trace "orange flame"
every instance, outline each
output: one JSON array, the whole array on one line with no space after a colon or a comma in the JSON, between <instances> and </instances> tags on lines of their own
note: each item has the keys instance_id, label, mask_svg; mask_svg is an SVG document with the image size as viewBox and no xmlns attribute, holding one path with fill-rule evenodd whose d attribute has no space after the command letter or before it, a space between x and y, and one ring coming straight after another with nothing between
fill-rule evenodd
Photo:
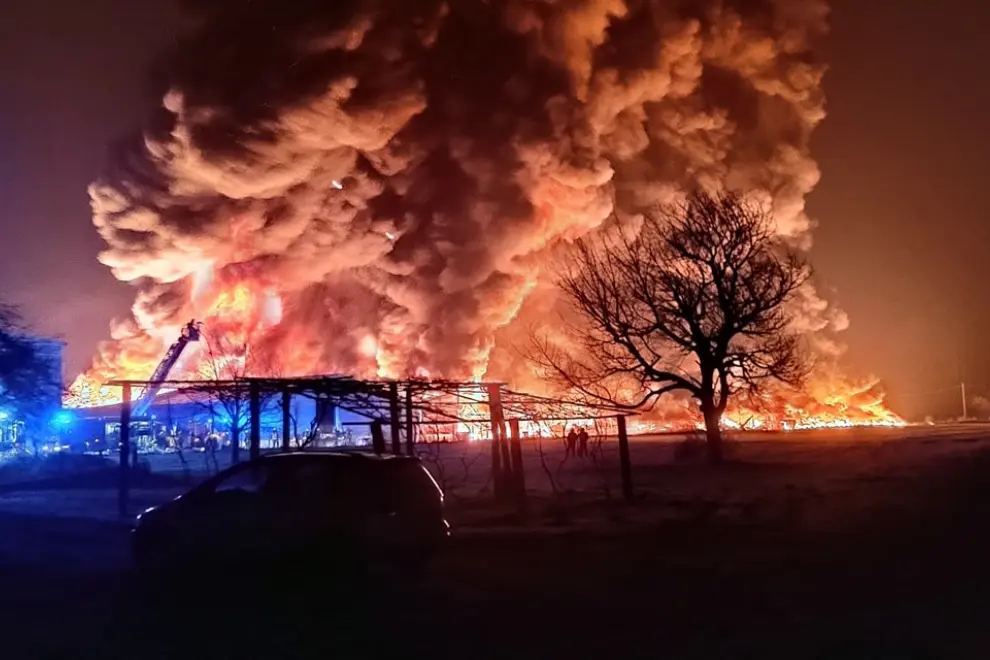
<instances>
[{"instance_id":1,"label":"orange flame","mask_svg":"<svg viewBox=\"0 0 990 660\"><path fill-rule=\"evenodd\" d=\"M227 378L243 373L249 346L263 340L266 333L280 323L282 318L282 300L276 288L258 278L229 276L216 277L210 269L204 269L193 277L190 302L191 316L204 322L204 341L212 341L209 351L200 346L190 345L178 366L170 373L170 378ZM149 337L148 355L118 354L111 369L93 368L75 378L63 403L69 407L87 407L120 403L120 388L104 386L105 381L116 379L145 379L150 377L168 346L165 336L179 337L180 326L160 329L162 338L156 341Z\"/></svg>"},{"instance_id":2,"label":"orange flame","mask_svg":"<svg viewBox=\"0 0 990 660\"><path fill-rule=\"evenodd\" d=\"M191 277L190 306L193 316L204 322L204 341L211 342L208 350L194 345L170 376L174 378L232 378L245 373L249 351L282 322L282 300L276 288L264 280L244 273L216 273L206 267ZM882 393L875 383L852 384L837 375L816 380L799 392L778 391L748 400L733 399L722 420L724 428L744 430L787 430L865 426L904 426L905 422L885 406ZM148 379L167 348L166 336L178 337L179 328L161 328L157 342L149 337L150 348L141 352L122 352L116 355L112 369L92 369L80 375L72 385L65 401L66 406L79 407L112 404L120 401L119 388L102 385L112 378ZM631 421L629 431L636 434L693 430L703 427L695 406L687 400L672 403L665 400L658 408L658 414ZM461 409L462 422L454 427L458 435L472 440L491 439L491 430L486 404L468 404ZM379 376L399 376L384 367L380 338L369 333L356 339L355 352L368 357L378 356ZM562 424L523 422L521 432L524 436L560 434ZM285 375L311 373L312 364L292 364L293 356L284 350L277 356ZM568 422L586 427L595 426L593 419ZM485 375L483 368L474 374L474 381L480 381ZM419 368L417 377L429 378L429 373ZM284 336L279 343L284 348Z\"/></svg>"}]
</instances>

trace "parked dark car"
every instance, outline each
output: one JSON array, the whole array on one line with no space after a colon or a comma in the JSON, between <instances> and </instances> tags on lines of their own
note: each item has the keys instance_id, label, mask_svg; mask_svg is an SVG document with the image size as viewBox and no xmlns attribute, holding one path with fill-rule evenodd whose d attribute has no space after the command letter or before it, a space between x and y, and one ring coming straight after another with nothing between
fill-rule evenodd
<instances>
[{"instance_id":1,"label":"parked dark car","mask_svg":"<svg viewBox=\"0 0 990 660\"><path fill-rule=\"evenodd\" d=\"M417 458L350 452L297 452L271 455L231 467L171 502L147 510L138 517L132 532L133 557L137 566L146 569L190 562L216 563L262 556L286 556L298 561L376 562L407 566L428 559L449 537L449 526L444 518L442 490Z\"/></svg>"}]
</instances>

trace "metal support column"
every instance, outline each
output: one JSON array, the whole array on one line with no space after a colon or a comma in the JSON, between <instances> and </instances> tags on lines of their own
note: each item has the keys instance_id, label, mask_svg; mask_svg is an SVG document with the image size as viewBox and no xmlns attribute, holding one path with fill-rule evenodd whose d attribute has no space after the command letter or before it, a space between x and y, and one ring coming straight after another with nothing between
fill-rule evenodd
<instances>
[{"instance_id":1,"label":"metal support column","mask_svg":"<svg viewBox=\"0 0 990 660\"><path fill-rule=\"evenodd\" d=\"M382 455L385 451L385 441L381 422L376 420L371 423L370 428L371 433L373 450L375 454Z\"/></svg>"},{"instance_id":2,"label":"metal support column","mask_svg":"<svg viewBox=\"0 0 990 660\"><path fill-rule=\"evenodd\" d=\"M413 456L415 453L414 445L415 439L415 430L413 422L412 383L408 383L406 387L405 398L405 417L406 451L409 456Z\"/></svg>"},{"instance_id":3,"label":"metal support column","mask_svg":"<svg viewBox=\"0 0 990 660\"><path fill-rule=\"evenodd\" d=\"M122 402L120 416L120 442L118 504L119 515L122 519L128 515L129 475L131 416L131 386L128 382L122 385Z\"/></svg>"},{"instance_id":4,"label":"metal support column","mask_svg":"<svg viewBox=\"0 0 990 660\"><path fill-rule=\"evenodd\" d=\"M251 381L249 387L250 443L250 458L253 460L260 458L260 384L256 381Z\"/></svg>"},{"instance_id":5,"label":"metal support column","mask_svg":"<svg viewBox=\"0 0 990 660\"><path fill-rule=\"evenodd\" d=\"M290 447L291 421L291 393L287 390L282 392L281 408L282 416L282 435L281 442L283 451L288 451Z\"/></svg>"},{"instance_id":6,"label":"metal support column","mask_svg":"<svg viewBox=\"0 0 990 660\"><path fill-rule=\"evenodd\" d=\"M401 426L399 410L399 406L398 383L392 382L389 389L390 417L390 422L392 453L397 455L401 453L401 447L400 430Z\"/></svg>"}]
</instances>

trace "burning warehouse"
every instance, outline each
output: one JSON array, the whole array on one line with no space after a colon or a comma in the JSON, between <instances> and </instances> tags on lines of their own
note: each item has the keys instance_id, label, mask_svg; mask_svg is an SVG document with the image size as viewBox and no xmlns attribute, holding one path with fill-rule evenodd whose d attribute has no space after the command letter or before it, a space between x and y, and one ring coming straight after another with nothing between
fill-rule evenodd
<instances>
[{"instance_id":1,"label":"burning warehouse","mask_svg":"<svg viewBox=\"0 0 990 660\"><path fill-rule=\"evenodd\" d=\"M204 450L229 448L236 438L240 449L247 449L250 419L249 402L246 395L223 392L218 386L205 387L201 385L195 388L163 391L146 404L143 395L133 404L131 414L131 440L138 452L155 452L182 449ZM349 432L349 427L358 424L360 417L349 413L342 413L334 406L303 397L297 397L290 401L290 430L292 447L304 443L317 447L364 443L366 432ZM96 452L116 450L120 439L122 404L116 403L77 410L70 433L65 434L67 442L74 450ZM283 427L280 407L266 397L260 412L262 448L278 448L282 446Z\"/></svg>"},{"instance_id":2,"label":"burning warehouse","mask_svg":"<svg viewBox=\"0 0 990 660\"><path fill-rule=\"evenodd\" d=\"M724 186L764 200L773 210L778 234L797 247L811 244L804 200L819 178L808 148L811 132L824 116L822 73L812 46L824 29L825 5L819 0L754 2L703 0L656 2L605 0L575 4L516 1L321 2L199 4L199 23L163 61L162 107L143 133L117 144L105 173L90 188L95 225L108 246L100 258L120 280L134 284L138 294L130 317L114 324L91 366L72 386L72 405L111 403L118 394L101 386L112 379L147 379L189 317L203 320L204 338L173 367L172 379L228 379L342 373L361 378L488 380L508 383L519 390L547 394L547 385L517 349L535 329L553 336L567 314L556 294L553 275L570 242L614 225L635 233L641 212L699 186ZM860 408L843 393L862 391L827 373L820 388L830 399L783 400L776 418L825 423L889 419L881 401ZM836 357L845 317L807 285L795 302L795 323L826 361Z\"/></svg>"}]
</instances>

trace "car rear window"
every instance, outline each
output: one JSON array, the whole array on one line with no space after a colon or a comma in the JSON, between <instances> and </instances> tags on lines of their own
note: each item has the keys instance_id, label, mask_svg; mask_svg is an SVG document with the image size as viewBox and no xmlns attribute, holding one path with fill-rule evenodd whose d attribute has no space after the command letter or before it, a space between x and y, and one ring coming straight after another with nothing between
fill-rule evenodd
<instances>
[{"instance_id":1,"label":"car rear window","mask_svg":"<svg viewBox=\"0 0 990 660\"><path fill-rule=\"evenodd\" d=\"M390 505L400 508L434 506L440 502L440 494L433 480L420 464L408 461L382 461L376 471L376 486L387 500Z\"/></svg>"},{"instance_id":2,"label":"car rear window","mask_svg":"<svg viewBox=\"0 0 990 660\"><path fill-rule=\"evenodd\" d=\"M435 509L441 502L439 490L432 478L418 462L402 460L368 460L361 458L335 457L285 462L277 466L266 488L270 493L301 498L307 501L318 501L326 496L346 506L367 507L387 511Z\"/></svg>"}]
</instances>

